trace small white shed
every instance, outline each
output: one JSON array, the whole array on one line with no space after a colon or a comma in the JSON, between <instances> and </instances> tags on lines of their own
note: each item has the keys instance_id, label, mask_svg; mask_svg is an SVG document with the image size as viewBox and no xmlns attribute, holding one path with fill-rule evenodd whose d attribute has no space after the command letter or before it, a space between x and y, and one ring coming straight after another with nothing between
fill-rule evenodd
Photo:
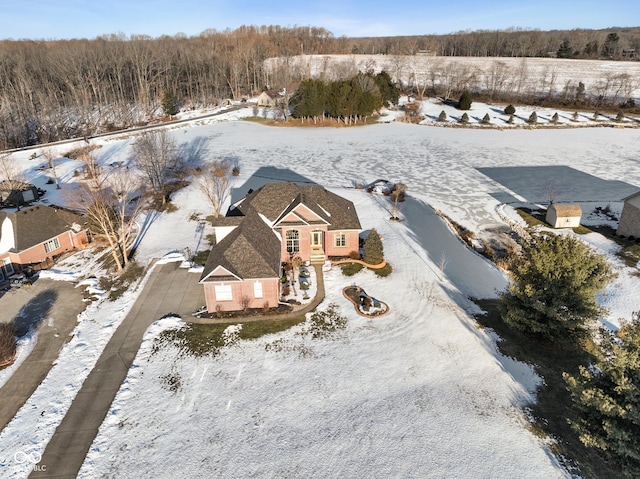
<instances>
[{"instance_id":1,"label":"small white shed","mask_svg":"<svg viewBox=\"0 0 640 479\"><path fill-rule=\"evenodd\" d=\"M546 217L546 222L555 228L571 228L580 226L580 223L582 215L582 211L580 205L570 204L551 204L547 210Z\"/></svg>"}]
</instances>

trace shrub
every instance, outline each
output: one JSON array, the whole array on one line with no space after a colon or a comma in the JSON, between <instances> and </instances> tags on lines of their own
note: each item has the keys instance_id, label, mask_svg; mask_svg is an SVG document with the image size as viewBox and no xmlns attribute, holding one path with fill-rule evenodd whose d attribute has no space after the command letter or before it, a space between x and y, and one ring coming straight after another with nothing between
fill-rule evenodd
<instances>
[{"instance_id":1,"label":"shrub","mask_svg":"<svg viewBox=\"0 0 640 479\"><path fill-rule=\"evenodd\" d=\"M356 274L362 270L364 266L358 263L346 263L341 266L341 267L343 275L348 276L352 276Z\"/></svg>"},{"instance_id":2,"label":"shrub","mask_svg":"<svg viewBox=\"0 0 640 479\"><path fill-rule=\"evenodd\" d=\"M338 313L338 306L334 303L330 303L326 311L315 311L309 318L306 323L305 333L311 334L312 339L315 339L327 337L340 330L344 330L347 325L347 318Z\"/></svg>"},{"instance_id":3,"label":"shrub","mask_svg":"<svg viewBox=\"0 0 640 479\"><path fill-rule=\"evenodd\" d=\"M621 122L624 118L624 113L621 111L619 111L615 119L615 121Z\"/></svg>"},{"instance_id":4,"label":"shrub","mask_svg":"<svg viewBox=\"0 0 640 479\"><path fill-rule=\"evenodd\" d=\"M553 123L558 123L559 117L558 113L557 112L552 116L551 121Z\"/></svg>"},{"instance_id":5,"label":"shrub","mask_svg":"<svg viewBox=\"0 0 640 479\"><path fill-rule=\"evenodd\" d=\"M238 164L235 164L232 169L232 176L239 176L240 174L240 168Z\"/></svg>"},{"instance_id":6,"label":"shrub","mask_svg":"<svg viewBox=\"0 0 640 479\"><path fill-rule=\"evenodd\" d=\"M484 124L489 124L490 122L490 117L488 113L483 117L482 122Z\"/></svg>"},{"instance_id":7,"label":"shrub","mask_svg":"<svg viewBox=\"0 0 640 479\"><path fill-rule=\"evenodd\" d=\"M504 109L504 113L510 115L511 115L515 114L516 110L514 106L511 104Z\"/></svg>"},{"instance_id":8,"label":"shrub","mask_svg":"<svg viewBox=\"0 0 640 479\"><path fill-rule=\"evenodd\" d=\"M535 111L533 112L532 112L528 120L528 123L532 124L536 124L537 122L537 115Z\"/></svg>"},{"instance_id":9,"label":"shrub","mask_svg":"<svg viewBox=\"0 0 640 479\"><path fill-rule=\"evenodd\" d=\"M373 270L376 275L380 277L385 277L389 276L392 272L392 267L388 262L383 268L375 269Z\"/></svg>"},{"instance_id":10,"label":"shrub","mask_svg":"<svg viewBox=\"0 0 640 479\"><path fill-rule=\"evenodd\" d=\"M461 96L459 100L458 107L461 110L469 110L471 109L472 101L472 97L470 93L466 91L461 95Z\"/></svg>"},{"instance_id":11,"label":"shrub","mask_svg":"<svg viewBox=\"0 0 640 479\"><path fill-rule=\"evenodd\" d=\"M351 251L348 256L352 259L361 259L361 256L359 252L357 251Z\"/></svg>"},{"instance_id":12,"label":"shrub","mask_svg":"<svg viewBox=\"0 0 640 479\"><path fill-rule=\"evenodd\" d=\"M12 322L7 323L0 323L0 365L10 362L14 357L16 349L16 338L17 332L15 324Z\"/></svg>"},{"instance_id":13,"label":"shrub","mask_svg":"<svg viewBox=\"0 0 640 479\"><path fill-rule=\"evenodd\" d=\"M576 113L575 111L572 117L572 121L578 121L579 117L577 110Z\"/></svg>"},{"instance_id":14,"label":"shrub","mask_svg":"<svg viewBox=\"0 0 640 479\"><path fill-rule=\"evenodd\" d=\"M309 290L310 286L310 284L308 282L304 281L300 283L300 289L304 291Z\"/></svg>"},{"instance_id":15,"label":"shrub","mask_svg":"<svg viewBox=\"0 0 640 479\"><path fill-rule=\"evenodd\" d=\"M460 122L463 123L467 123L469 122L469 118L467 114L468 113L464 113L461 118Z\"/></svg>"},{"instance_id":16,"label":"shrub","mask_svg":"<svg viewBox=\"0 0 640 479\"><path fill-rule=\"evenodd\" d=\"M442 122L446 121L447 117L447 116L444 110L439 114L437 121Z\"/></svg>"},{"instance_id":17,"label":"shrub","mask_svg":"<svg viewBox=\"0 0 640 479\"><path fill-rule=\"evenodd\" d=\"M381 263L383 261L384 257L382 241L380 237L375 228L372 228L364 243L363 248L364 253L363 258L366 263L374 265Z\"/></svg>"},{"instance_id":18,"label":"shrub","mask_svg":"<svg viewBox=\"0 0 640 479\"><path fill-rule=\"evenodd\" d=\"M514 122L514 116L512 113L507 121L508 124L513 124Z\"/></svg>"}]
</instances>

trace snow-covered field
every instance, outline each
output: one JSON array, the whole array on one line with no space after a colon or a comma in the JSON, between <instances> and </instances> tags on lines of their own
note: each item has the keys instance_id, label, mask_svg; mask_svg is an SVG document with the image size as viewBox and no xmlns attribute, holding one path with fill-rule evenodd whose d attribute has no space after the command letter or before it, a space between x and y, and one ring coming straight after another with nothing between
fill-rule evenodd
<instances>
[{"instance_id":1,"label":"snow-covered field","mask_svg":"<svg viewBox=\"0 0 640 479\"><path fill-rule=\"evenodd\" d=\"M566 87L575 88L579 82L583 82L587 93L592 95L602 90L604 84L610 84L609 95L614 92L615 78L627 74L630 97L640 97L640 84L634 80L640 73L640 63L626 61L586 60L550 58L496 57L461 57L418 55L301 55L285 58L271 58L266 61L266 68L272 68L285 64L291 69L295 68L315 78L349 77L360 71L387 71L396 81L401 80L404 85L418 85L445 84L458 76L463 77L471 73L477 78L477 83L480 88L487 88L495 84L498 88L524 92L528 91L561 93ZM466 75L459 75L462 70L468 71Z\"/></svg>"},{"instance_id":2,"label":"snow-covered field","mask_svg":"<svg viewBox=\"0 0 640 479\"><path fill-rule=\"evenodd\" d=\"M420 226L428 211L406 207L403 222L389 222L390 206L385 198L354 190L354 185L382 178L407 183L411 197L438 208L454 220L479 234L502 222L496 211L497 205L544 202L544 183L552 179L561 189L560 201L579 201L586 213L609 204L614 212L622 209L620 199L640 188L640 129L599 128L514 130L441 128L395 123L356 128L276 128L234 120L250 113L250 108L229 116L200 121L170 129L177 143L195 164L222 157L238 161L241 171L234 200L258 183L278 179L316 182L355 202L364 230L374 227L383 235L386 256L395 272L384 280L367 271L346 279L336 268L325 275L326 303L335 302L348 320L348 328L333 338L311 340L300 326L286 332L228 346L216 359L186 357L169 345L152 355L153 338L163 329L176 326L176 319L164 319L151 329L87 457L80 477L132 477L148 471L159 477L567 477L541 441L529 432L523 411L539 380L528 366L498 355L491 332L478 329L470 316L474 306L466 299L471 284L482 283L489 296L506 284L506 278L487 263L486 275L473 274L451 261L442 282L433 253L420 239ZM17 447L42 452L101 349L138 294L131 291L117 305L101 302L91 306L80 316L77 330L44 383L0 436L1 476L24 477L26 470L11 459ZM194 212L205 216L208 207L192 185L173 196L177 211L148 218L136 258L144 263L177 250L203 248L203 235L189 218ZM612 323L637 309L638 279L617 262L621 275L602 297ZM340 291L354 282L390 306L390 314L374 320L359 317ZM94 140L103 145L97 154L105 164L128 161L133 137L124 135ZM48 171L36 168L43 159L28 160L29 151L16 154L34 184L48 189L48 203L65 203L65 197L45 182ZM72 191L79 162L62 159L58 161L64 191ZM616 246L598 234L586 239L611 256ZM172 393L162 378L170 374L180 379L180 388ZM60 155L72 148L68 145L59 147Z\"/></svg>"}]
</instances>

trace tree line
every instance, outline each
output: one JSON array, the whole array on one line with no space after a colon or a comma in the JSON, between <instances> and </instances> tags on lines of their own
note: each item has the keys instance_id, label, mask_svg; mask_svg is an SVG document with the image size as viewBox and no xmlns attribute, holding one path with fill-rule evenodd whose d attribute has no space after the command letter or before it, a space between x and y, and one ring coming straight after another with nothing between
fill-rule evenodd
<instances>
[{"instance_id":1,"label":"tree line","mask_svg":"<svg viewBox=\"0 0 640 479\"><path fill-rule=\"evenodd\" d=\"M297 118L312 118L315 122L320 117L328 116L337 119L343 120L349 124L365 118L382 107L398 103L400 92L388 73L383 71L375 75L372 70L365 73L359 73L351 79L331 82L327 82L320 80L306 80L302 82L289 102L289 106L293 108L293 116Z\"/></svg>"},{"instance_id":2,"label":"tree line","mask_svg":"<svg viewBox=\"0 0 640 479\"><path fill-rule=\"evenodd\" d=\"M336 37L323 27L244 26L237 29L224 31L208 30L192 38L181 35L153 38L146 36L106 35L91 39L44 41L0 41L0 148L20 147L63 139L90 136L100 132L124 128L147 122L155 114L174 111L168 100L172 98L175 107L195 109L218 104L223 99L253 96L266 89L287 87L291 82L311 77L310 72L295 66L292 57L303 54L336 54L369 53L393 55L415 55L426 52L439 55L473 56L548 56L549 52L567 57L621 59L624 51L635 48L640 53L640 28L606 30L581 30L545 32L520 30L463 32L453 34L404 37L358 38ZM266 58L279 58L265 69ZM337 74L342 79L350 77Z\"/></svg>"}]
</instances>

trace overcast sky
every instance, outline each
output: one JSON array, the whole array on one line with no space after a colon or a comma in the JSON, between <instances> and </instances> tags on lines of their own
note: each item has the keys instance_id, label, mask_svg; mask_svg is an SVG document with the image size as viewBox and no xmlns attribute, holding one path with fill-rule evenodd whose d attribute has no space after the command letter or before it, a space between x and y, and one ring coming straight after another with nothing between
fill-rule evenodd
<instances>
[{"instance_id":1,"label":"overcast sky","mask_svg":"<svg viewBox=\"0 0 640 479\"><path fill-rule=\"evenodd\" d=\"M225 30L244 25L316 26L325 28L338 37L414 35L454 32L464 30L521 28L541 30L640 26L640 2L636 0L462 0L455 1L409 0L400 1L376 0L173 0L0 0L0 38L31 39L91 38L110 33L143 34L154 37L182 33L188 36L196 35L207 29Z\"/></svg>"}]
</instances>

